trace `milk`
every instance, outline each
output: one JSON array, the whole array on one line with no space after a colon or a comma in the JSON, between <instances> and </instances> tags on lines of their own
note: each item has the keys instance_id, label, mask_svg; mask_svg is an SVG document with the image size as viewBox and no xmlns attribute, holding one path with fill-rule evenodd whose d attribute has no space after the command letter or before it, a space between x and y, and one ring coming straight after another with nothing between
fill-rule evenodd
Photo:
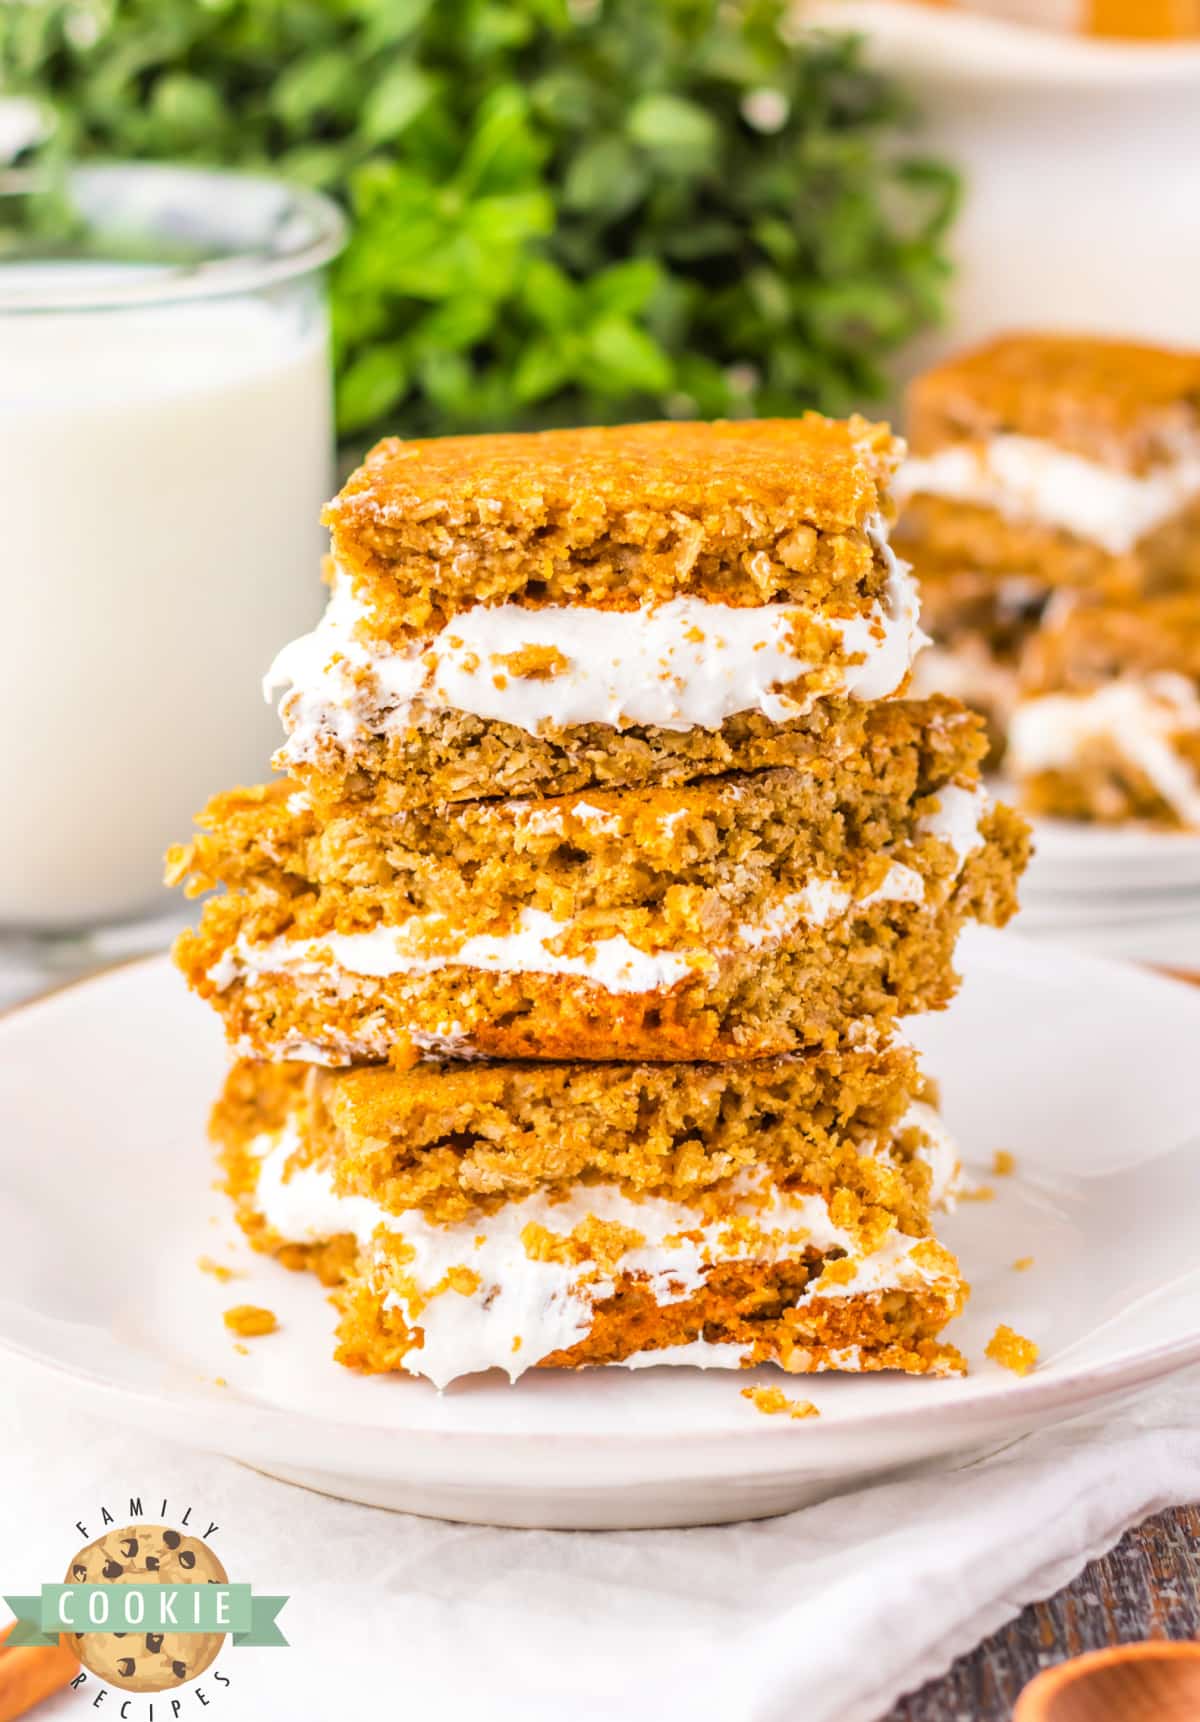
<instances>
[{"instance_id":1,"label":"milk","mask_svg":"<svg viewBox=\"0 0 1200 1722\"><path fill-rule=\"evenodd\" d=\"M259 691L261 676L279 644L310 628L321 608L319 510L331 484L330 390L326 327L315 293L256 297L115 310L0 315L0 674L4 732L0 755L0 928L64 929L159 908L162 850L189 834L193 814L218 788L264 779L279 730Z\"/></svg>"}]
</instances>

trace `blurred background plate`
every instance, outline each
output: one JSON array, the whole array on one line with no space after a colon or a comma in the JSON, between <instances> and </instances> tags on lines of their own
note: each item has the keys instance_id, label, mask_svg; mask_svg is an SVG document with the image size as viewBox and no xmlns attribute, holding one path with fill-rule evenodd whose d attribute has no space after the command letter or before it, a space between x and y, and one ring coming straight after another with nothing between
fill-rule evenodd
<instances>
[{"instance_id":1,"label":"blurred background plate","mask_svg":"<svg viewBox=\"0 0 1200 1722\"><path fill-rule=\"evenodd\" d=\"M1165 891L1200 891L1200 833L1162 831L1139 825L1111 826L1051 819L1034 819L1033 823L1035 852L1022 887L1023 902L1028 903L1047 892L1091 897L1106 892L1158 895ZM1011 792L1001 788L999 794L1011 799Z\"/></svg>"},{"instance_id":2,"label":"blurred background plate","mask_svg":"<svg viewBox=\"0 0 1200 1722\"><path fill-rule=\"evenodd\" d=\"M1025 936L1054 939L1096 955L1200 971L1200 834L1162 831L1139 825L1109 826L1049 819L1034 819L1034 856L1021 883L1019 929ZM1000 784L996 793L1010 796L1011 790Z\"/></svg>"}]
</instances>

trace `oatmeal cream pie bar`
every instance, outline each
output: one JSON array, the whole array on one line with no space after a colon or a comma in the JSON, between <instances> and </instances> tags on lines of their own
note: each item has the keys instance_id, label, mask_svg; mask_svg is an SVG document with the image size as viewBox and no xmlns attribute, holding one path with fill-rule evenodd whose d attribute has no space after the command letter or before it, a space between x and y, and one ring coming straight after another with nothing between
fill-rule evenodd
<instances>
[{"instance_id":1,"label":"oatmeal cream pie bar","mask_svg":"<svg viewBox=\"0 0 1200 1722\"><path fill-rule=\"evenodd\" d=\"M1014 577L1046 587L1066 586L1119 595L1200 578L1200 354L1087 336L1025 333L1009 335L953 358L917 379L908 392L910 455L896 483L903 510L894 537L919 567Z\"/></svg>"},{"instance_id":2,"label":"oatmeal cream pie bar","mask_svg":"<svg viewBox=\"0 0 1200 1722\"><path fill-rule=\"evenodd\" d=\"M544 795L607 785L670 784L724 771L790 763L817 747L846 751L854 746L854 704L899 692L920 639L913 582L888 548L889 484L901 450L884 426L810 416L788 421L660 424L379 444L325 512L332 536L331 603L318 629L284 649L269 675L289 737L274 762L320 799L339 798L382 778L396 807L501 795Z\"/></svg>"},{"instance_id":3,"label":"oatmeal cream pie bar","mask_svg":"<svg viewBox=\"0 0 1200 1722\"><path fill-rule=\"evenodd\" d=\"M176 955L192 986L216 1006L237 1049L261 1058L300 1058L329 1065L420 1055L550 1059L746 1059L839 1041L858 1023L886 1029L895 1015L944 1006L954 990L953 946L965 918L1002 923L1015 908L1015 881L1026 855L1025 825L1006 808L993 806L978 781L979 721L947 700L882 702L867 713L862 752L824 775L783 767L698 780L694 785L467 803L395 813L364 799L316 811L294 782L230 793L213 802L192 845L172 853L169 877L197 889L227 888L206 904L197 932L182 935Z\"/></svg>"},{"instance_id":4,"label":"oatmeal cream pie bar","mask_svg":"<svg viewBox=\"0 0 1200 1722\"><path fill-rule=\"evenodd\" d=\"M963 1361L937 1338L966 1295L955 1259L934 1239L929 1212L950 1195L958 1161L906 1045L726 1065L430 1064L400 1072L383 1066L335 1073L303 1064L235 1064L212 1120L228 1189L250 1241L294 1268L310 1267L336 1289L338 1360L357 1369L420 1374L440 1387L461 1376L498 1367L514 1379L530 1367L675 1364L736 1367L773 1362L792 1372L895 1369L928 1374L957 1373Z\"/></svg>"},{"instance_id":5,"label":"oatmeal cream pie bar","mask_svg":"<svg viewBox=\"0 0 1200 1722\"><path fill-rule=\"evenodd\" d=\"M1138 602L1054 607L1025 659L1022 694L1010 721L1008 768L1026 806L1035 813L1095 821L1143 820L1170 827L1200 830L1200 592L1157 595Z\"/></svg>"}]
</instances>

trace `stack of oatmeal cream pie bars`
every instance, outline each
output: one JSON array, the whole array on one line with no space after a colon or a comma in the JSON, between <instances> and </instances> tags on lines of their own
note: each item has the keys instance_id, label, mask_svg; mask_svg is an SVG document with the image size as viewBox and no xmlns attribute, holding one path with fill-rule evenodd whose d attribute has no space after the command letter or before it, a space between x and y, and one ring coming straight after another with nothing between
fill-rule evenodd
<instances>
[{"instance_id":1,"label":"stack of oatmeal cream pie bars","mask_svg":"<svg viewBox=\"0 0 1200 1722\"><path fill-rule=\"evenodd\" d=\"M895 536L920 576L926 625L936 641L916 666L919 688L952 692L988 714L993 752L1031 813L1102 822L1140 821L1200 830L1200 353L1087 335L1020 331L954 356L915 381L909 396L909 430L914 451L896 485L906 502Z\"/></svg>"},{"instance_id":2,"label":"stack of oatmeal cream pie bars","mask_svg":"<svg viewBox=\"0 0 1200 1722\"><path fill-rule=\"evenodd\" d=\"M494 1367L678 1364L947 1373L963 1363L938 1337L966 1296L956 1260L935 1239L931 1216L950 1194L957 1161L897 1017L944 1006L954 991L953 948L964 920L1006 921L1027 851L1024 824L980 787L981 724L949 698L903 698L919 632L912 579L888 548L889 486L901 449L883 426L809 416L794 421L655 425L379 444L329 508L331 600L317 631L285 648L271 672L288 738L275 760L285 779L216 797L168 877L212 896L176 953L190 984L220 1012L237 1055L212 1123L228 1189L251 1243L333 1286L342 1363L448 1381Z\"/></svg>"}]
</instances>

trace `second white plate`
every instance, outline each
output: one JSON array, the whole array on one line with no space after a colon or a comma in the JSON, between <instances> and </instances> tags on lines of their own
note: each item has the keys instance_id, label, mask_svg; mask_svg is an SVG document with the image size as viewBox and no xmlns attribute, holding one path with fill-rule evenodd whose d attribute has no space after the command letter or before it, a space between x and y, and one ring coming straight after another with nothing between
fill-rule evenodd
<instances>
[{"instance_id":1,"label":"second white plate","mask_svg":"<svg viewBox=\"0 0 1200 1722\"><path fill-rule=\"evenodd\" d=\"M1022 884L1022 896L1029 901L1041 900L1043 896L1092 897L1099 893L1115 893L1130 899L1166 892L1194 892L1200 902L1200 833L1163 831L1139 824L1112 826L1050 819L1033 820L1034 856Z\"/></svg>"}]
</instances>

